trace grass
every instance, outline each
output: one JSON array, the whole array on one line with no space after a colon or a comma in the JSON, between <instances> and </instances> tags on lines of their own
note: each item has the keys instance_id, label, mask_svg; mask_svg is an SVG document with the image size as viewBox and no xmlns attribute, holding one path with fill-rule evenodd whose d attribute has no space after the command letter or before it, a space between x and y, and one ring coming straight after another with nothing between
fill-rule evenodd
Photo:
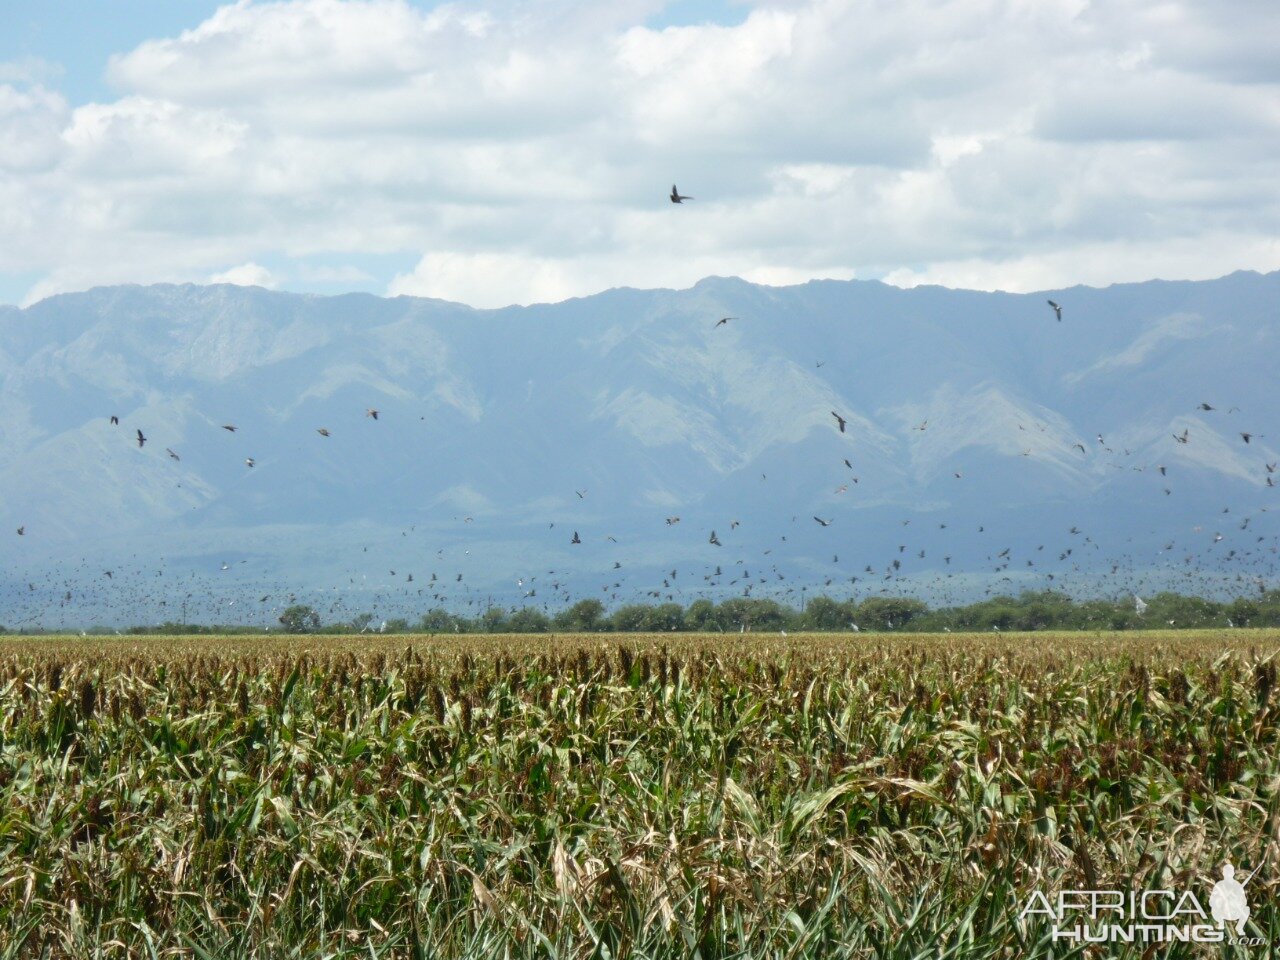
<instances>
[{"instance_id":1,"label":"grass","mask_svg":"<svg viewBox=\"0 0 1280 960\"><path fill-rule=\"evenodd\" d=\"M1020 913L1031 890L1190 888L1203 903L1226 858L1250 872L1251 934L1280 944L1280 698L1275 689L1280 633L1268 630L1171 633L978 635L691 635L462 637L0 638L0 957L771 957L998 958L1203 956L1195 945L1111 947L1105 954L1078 952ZM1266 956L1270 947L1223 946L1216 956Z\"/></svg>"}]
</instances>

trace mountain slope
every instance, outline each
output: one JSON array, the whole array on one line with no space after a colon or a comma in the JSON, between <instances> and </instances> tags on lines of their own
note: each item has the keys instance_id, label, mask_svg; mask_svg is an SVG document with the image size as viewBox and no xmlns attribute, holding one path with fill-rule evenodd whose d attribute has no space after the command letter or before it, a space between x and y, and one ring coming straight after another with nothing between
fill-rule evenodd
<instances>
[{"instance_id":1,"label":"mountain slope","mask_svg":"<svg viewBox=\"0 0 1280 960\"><path fill-rule=\"evenodd\" d=\"M876 589L906 584L944 598L980 589L1098 583L1117 589L1196 576L1217 583L1272 577L1275 556L1268 465L1280 459L1274 372L1280 356L1280 275L1237 274L1209 282L1161 282L1016 295L824 280L783 289L712 277L687 290L617 290L559 304L486 311L421 298L313 297L225 285L102 288L0 311L0 525L0 623L168 614L178 590L209 617L240 619L226 604L269 597L250 617L264 617L290 596L325 597L333 609L368 606L406 611L494 601L556 604L587 592L617 600L731 590ZM1057 323L1046 298L1065 307Z\"/></svg>"}]
</instances>

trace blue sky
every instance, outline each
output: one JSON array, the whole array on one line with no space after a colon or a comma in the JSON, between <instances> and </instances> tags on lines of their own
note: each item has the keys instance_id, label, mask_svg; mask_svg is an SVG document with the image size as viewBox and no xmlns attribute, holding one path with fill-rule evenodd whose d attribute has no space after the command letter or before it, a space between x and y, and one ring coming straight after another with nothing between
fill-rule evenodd
<instances>
[{"instance_id":1,"label":"blue sky","mask_svg":"<svg viewBox=\"0 0 1280 960\"><path fill-rule=\"evenodd\" d=\"M68 3L9 0L0 46L0 302L27 303L56 292L119 282L228 281L321 292L413 293L493 306L576 296L612 286L685 286L710 273L783 284L826 276L1020 290L1279 268L1280 64L1274 56L1280 5L1234 0L1139 0L1103 5L1076 0L780 0L776 2L501 0L432 4L395 0ZM675 207L664 199L673 180L697 200Z\"/></svg>"}]
</instances>

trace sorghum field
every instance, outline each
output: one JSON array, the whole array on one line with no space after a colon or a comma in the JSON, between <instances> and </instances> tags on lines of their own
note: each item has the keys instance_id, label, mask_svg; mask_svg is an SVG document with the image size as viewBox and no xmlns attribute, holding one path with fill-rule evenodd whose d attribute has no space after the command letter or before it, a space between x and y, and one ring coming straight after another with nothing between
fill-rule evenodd
<instances>
[{"instance_id":1,"label":"sorghum field","mask_svg":"<svg viewBox=\"0 0 1280 960\"><path fill-rule=\"evenodd\" d=\"M1239 630L1171 633L975 635L349 637L0 639L0 957L891 957L895 958L1272 956L1279 946L1114 945L1101 952L1052 941L1044 923L1018 920L1028 893L1066 888L1192 889L1204 905L1226 859L1249 871L1250 934L1280 943L1280 693L1275 690L1280 633Z\"/></svg>"}]
</instances>

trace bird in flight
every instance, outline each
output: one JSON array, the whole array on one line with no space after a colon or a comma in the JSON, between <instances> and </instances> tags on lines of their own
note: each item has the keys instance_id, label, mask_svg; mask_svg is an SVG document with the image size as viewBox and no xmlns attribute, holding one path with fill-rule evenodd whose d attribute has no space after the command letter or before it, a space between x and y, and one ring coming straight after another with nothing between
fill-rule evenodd
<instances>
[{"instance_id":1,"label":"bird in flight","mask_svg":"<svg viewBox=\"0 0 1280 960\"><path fill-rule=\"evenodd\" d=\"M1062 307L1053 300L1048 300L1047 302L1055 312L1056 319L1060 322L1062 318Z\"/></svg>"},{"instance_id":2,"label":"bird in flight","mask_svg":"<svg viewBox=\"0 0 1280 960\"><path fill-rule=\"evenodd\" d=\"M366 409L366 416L376 420L379 418L379 410L372 408Z\"/></svg>"},{"instance_id":3,"label":"bird in flight","mask_svg":"<svg viewBox=\"0 0 1280 960\"><path fill-rule=\"evenodd\" d=\"M579 491L575 489L575 493L579 499L585 499L586 490Z\"/></svg>"},{"instance_id":4,"label":"bird in flight","mask_svg":"<svg viewBox=\"0 0 1280 960\"><path fill-rule=\"evenodd\" d=\"M170 448L166 448L166 453L172 460L176 461L180 461L180 456Z\"/></svg>"},{"instance_id":5,"label":"bird in flight","mask_svg":"<svg viewBox=\"0 0 1280 960\"><path fill-rule=\"evenodd\" d=\"M670 516L672 517L667 517L665 521L667 526L672 526L680 522L680 516Z\"/></svg>"},{"instance_id":6,"label":"bird in flight","mask_svg":"<svg viewBox=\"0 0 1280 960\"><path fill-rule=\"evenodd\" d=\"M846 432L846 428L847 420L834 411L831 411L831 415L835 418L838 424L839 430L842 434Z\"/></svg>"},{"instance_id":7,"label":"bird in flight","mask_svg":"<svg viewBox=\"0 0 1280 960\"><path fill-rule=\"evenodd\" d=\"M330 431L326 428L317 428L317 433L323 437L330 437Z\"/></svg>"},{"instance_id":8,"label":"bird in flight","mask_svg":"<svg viewBox=\"0 0 1280 960\"><path fill-rule=\"evenodd\" d=\"M572 535L571 544L581 544L581 540L578 532L575 530Z\"/></svg>"},{"instance_id":9,"label":"bird in flight","mask_svg":"<svg viewBox=\"0 0 1280 960\"><path fill-rule=\"evenodd\" d=\"M111 425L119 425L119 417L116 415L112 415L110 418Z\"/></svg>"},{"instance_id":10,"label":"bird in flight","mask_svg":"<svg viewBox=\"0 0 1280 960\"><path fill-rule=\"evenodd\" d=\"M1243 440L1246 444L1250 443L1251 439L1256 436L1260 437L1263 435L1258 435L1246 432L1242 432L1240 435Z\"/></svg>"},{"instance_id":11,"label":"bird in flight","mask_svg":"<svg viewBox=\"0 0 1280 960\"><path fill-rule=\"evenodd\" d=\"M710 545L720 546L722 545L713 529L710 534L709 541Z\"/></svg>"},{"instance_id":12,"label":"bird in flight","mask_svg":"<svg viewBox=\"0 0 1280 960\"><path fill-rule=\"evenodd\" d=\"M829 526L833 521L831 520L824 520L816 516L812 517L820 526L825 527Z\"/></svg>"},{"instance_id":13,"label":"bird in flight","mask_svg":"<svg viewBox=\"0 0 1280 960\"><path fill-rule=\"evenodd\" d=\"M1216 408L1207 403L1203 402L1199 404L1198 410L1206 411L1212 411Z\"/></svg>"},{"instance_id":14,"label":"bird in flight","mask_svg":"<svg viewBox=\"0 0 1280 960\"><path fill-rule=\"evenodd\" d=\"M736 320L739 318L733 317L727 317L729 316L720 318L714 325L714 328L718 328L720 326L725 325L731 320Z\"/></svg>"},{"instance_id":15,"label":"bird in flight","mask_svg":"<svg viewBox=\"0 0 1280 960\"><path fill-rule=\"evenodd\" d=\"M233 433L237 431L237 426L232 424L222 424L222 429Z\"/></svg>"},{"instance_id":16,"label":"bird in flight","mask_svg":"<svg viewBox=\"0 0 1280 960\"><path fill-rule=\"evenodd\" d=\"M253 468L257 462L253 458L246 458L245 463L248 468Z\"/></svg>"},{"instance_id":17,"label":"bird in flight","mask_svg":"<svg viewBox=\"0 0 1280 960\"><path fill-rule=\"evenodd\" d=\"M1181 435L1174 434L1173 436L1176 441L1183 444L1188 444L1189 427L1183 431Z\"/></svg>"},{"instance_id":18,"label":"bird in flight","mask_svg":"<svg viewBox=\"0 0 1280 960\"><path fill-rule=\"evenodd\" d=\"M137 442L140 449L144 447L144 446L147 441L147 439L143 433L139 428L136 432Z\"/></svg>"},{"instance_id":19,"label":"bird in flight","mask_svg":"<svg viewBox=\"0 0 1280 960\"><path fill-rule=\"evenodd\" d=\"M18 536L25 536L25 525L23 526L19 526L16 531Z\"/></svg>"},{"instance_id":20,"label":"bird in flight","mask_svg":"<svg viewBox=\"0 0 1280 960\"><path fill-rule=\"evenodd\" d=\"M672 203L681 203L687 199L695 199L692 197L679 194L678 190L675 184L673 184L670 199Z\"/></svg>"}]
</instances>

